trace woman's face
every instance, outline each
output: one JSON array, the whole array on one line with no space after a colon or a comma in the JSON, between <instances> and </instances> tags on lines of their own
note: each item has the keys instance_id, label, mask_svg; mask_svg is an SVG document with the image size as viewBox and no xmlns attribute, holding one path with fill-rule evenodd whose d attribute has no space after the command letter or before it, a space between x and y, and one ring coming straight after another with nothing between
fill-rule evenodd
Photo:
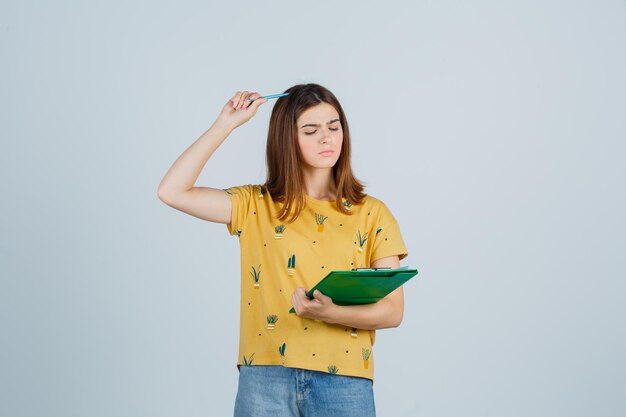
<instances>
[{"instance_id":1,"label":"woman's face","mask_svg":"<svg viewBox=\"0 0 626 417\"><path fill-rule=\"evenodd\" d=\"M298 138L298 142L304 161L305 165L311 168L329 168L335 165L339 158L342 146L343 136L343 132L338 113L333 106L327 103L321 103L310 108L303 112L297 120Z\"/></svg>"}]
</instances>

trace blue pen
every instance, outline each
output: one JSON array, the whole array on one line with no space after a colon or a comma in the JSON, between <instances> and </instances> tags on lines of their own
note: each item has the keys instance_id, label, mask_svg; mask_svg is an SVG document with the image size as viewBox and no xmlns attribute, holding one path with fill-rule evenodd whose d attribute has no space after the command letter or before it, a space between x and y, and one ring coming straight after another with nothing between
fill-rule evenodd
<instances>
[{"instance_id":1,"label":"blue pen","mask_svg":"<svg viewBox=\"0 0 626 417\"><path fill-rule=\"evenodd\" d=\"M290 94L288 93L281 93L279 94L275 94L264 96L258 97L268 99L282 97L287 96ZM255 100L253 100L249 98L248 97L247 101L251 102Z\"/></svg>"}]
</instances>

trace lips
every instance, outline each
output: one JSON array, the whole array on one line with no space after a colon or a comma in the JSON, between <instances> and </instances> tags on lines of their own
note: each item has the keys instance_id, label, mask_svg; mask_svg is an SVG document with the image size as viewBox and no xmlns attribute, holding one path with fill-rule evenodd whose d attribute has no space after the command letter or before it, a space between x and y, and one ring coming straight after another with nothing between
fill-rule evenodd
<instances>
[{"instance_id":1,"label":"lips","mask_svg":"<svg viewBox=\"0 0 626 417\"><path fill-rule=\"evenodd\" d=\"M325 150L327 151L323 151L318 154L325 156L328 156L334 153L334 151L330 150Z\"/></svg>"}]
</instances>

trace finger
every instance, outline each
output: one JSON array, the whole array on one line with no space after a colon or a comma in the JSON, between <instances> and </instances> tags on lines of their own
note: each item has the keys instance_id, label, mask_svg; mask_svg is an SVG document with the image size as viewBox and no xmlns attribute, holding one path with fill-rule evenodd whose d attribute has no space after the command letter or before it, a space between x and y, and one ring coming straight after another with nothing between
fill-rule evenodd
<instances>
[{"instance_id":1,"label":"finger","mask_svg":"<svg viewBox=\"0 0 626 417\"><path fill-rule=\"evenodd\" d=\"M244 91L240 97L239 102L237 108L242 108L245 103L245 101L248 97L249 96L249 92L248 91Z\"/></svg>"},{"instance_id":2,"label":"finger","mask_svg":"<svg viewBox=\"0 0 626 417\"><path fill-rule=\"evenodd\" d=\"M238 92L233 100L233 108L236 109L240 101L241 97L243 93L242 92Z\"/></svg>"},{"instance_id":3,"label":"finger","mask_svg":"<svg viewBox=\"0 0 626 417\"><path fill-rule=\"evenodd\" d=\"M293 294L293 299L298 303L300 303L302 299L306 298L302 288L296 288Z\"/></svg>"},{"instance_id":4,"label":"finger","mask_svg":"<svg viewBox=\"0 0 626 417\"><path fill-rule=\"evenodd\" d=\"M292 305L297 315L298 315L302 312L301 305L299 300L294 294L294 297L292 297Z\"/></svg>"},{"instance_id":5,"label":"finger","mask_svg":"<svg viewBox=\"0 0 626 417\"><path fill-rule=\"evenodd\" d=\"M237 91L231 100L232 102L233 108L237 109L237 105L241 92L239 91Z\"/></svg>"},{"instance_id":6,"label":"finger","mask_svg":"<svg viewBox=\"0 0 626 417\"><path fill-rule=\"evenodd\" d=\"M242 91L238 91L233 101L234 107L236 109L240 101L241 97L243 93Z\"/></svg>"},{"instance_id":7,"label":"finger","mask_svg":"<svg viewBox=\"0 0 626 417\"><path fill-rule=\"evenodd\" d=\"M254 92L250 94L248 98L250 100L252 100L252 102L246 100L247 103L252 103L262 95L257 92Z\"/></svg>"},{"instance_id":8,"label":"finger","mask_svg":"<svg viewBox=\"0 0 626 417\"><path fill-rule=\"evenodd\" d=\"M267 99L263 98L258 98L262 96L256 92L254 96L252 96L248 97L254 100L252 102L248 102L250 107L253 107L254 110L258 109L259 106L268 101Z\"/></svg>"},{"instance_id":9,"label":"finger","mask_svg":"<svg viewBox=\"0 0 626 417\"><path fill-rule=\"evenodd\" d=\"M322 294L319 290L315 290L314 294L313 294L315 299L321 302L327 302L329 299L329 297Z\"/></svg>"}]
</instances>

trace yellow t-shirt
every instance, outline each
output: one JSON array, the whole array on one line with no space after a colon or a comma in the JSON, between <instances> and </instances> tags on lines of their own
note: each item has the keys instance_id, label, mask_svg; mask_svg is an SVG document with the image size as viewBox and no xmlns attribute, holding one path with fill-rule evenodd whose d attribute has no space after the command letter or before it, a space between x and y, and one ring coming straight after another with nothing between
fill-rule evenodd
<instances>
[{"instance_id":1,"label":"yellow t-shirt","mask_svg":"<svg viewBox=\"0 0 626 417\"><path fill-rule=\"evenodd\" d=\"M332 270L370 267L375 260L397 254L401 260L408 255L397 221L383 202L368 195L360 205L352 205L344 199L344 205L350 208L351 216L340 212L333 201L318 200L307 196L307 206L293 223L278 221L276 216L282 206L282 202L274 202L269 194L259 185L248 184L225 189L232 199L231 223L227 225L229 234L239 236L241 253L241 291L239 355L237 365L280 365L372 379L374 369L372 349L376 330L361 330L300 317L290 312L292 294L296 287L311 288Z\"/></svg>"}]
</instances>

